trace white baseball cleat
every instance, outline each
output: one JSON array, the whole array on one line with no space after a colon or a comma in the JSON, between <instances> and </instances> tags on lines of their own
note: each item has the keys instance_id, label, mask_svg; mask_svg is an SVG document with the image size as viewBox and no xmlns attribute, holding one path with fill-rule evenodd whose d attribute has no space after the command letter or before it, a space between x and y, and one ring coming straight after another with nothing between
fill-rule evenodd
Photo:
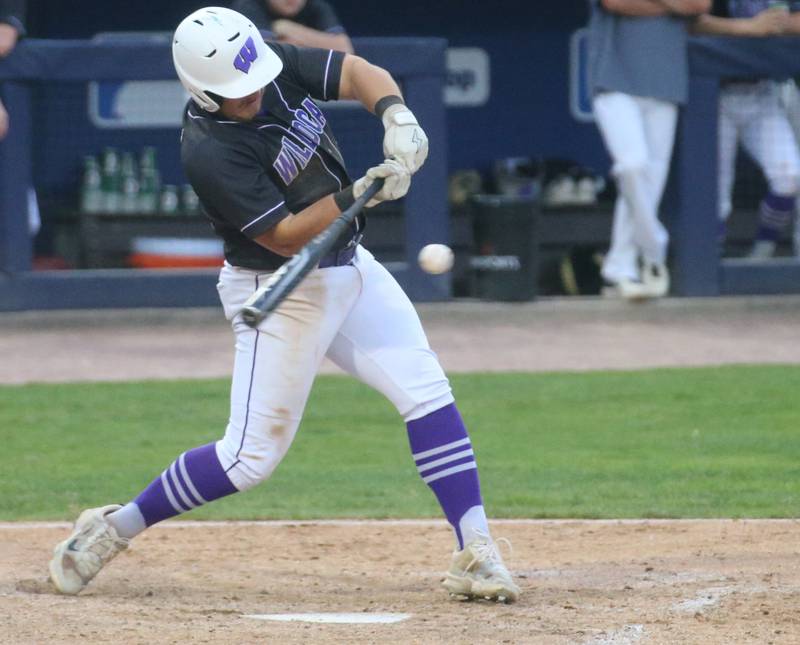
<instances>
[{"instance_id":1,"label":"white baseball cleat","mask_svg":"<svg viewBox=\"0 0 800 645\"><path fill-rule=\"evenodd\" d=\"M642 280L649 297L660 298L666 296L669 292L670 281L668 269L664 263L645 263L642 272Z\"/></svg>"},{"instance_id":2,"label":"white baseball cleat","mask_svg":"<svg viewBox=\"0 0 800 645\"><path fill-rule=\"evenodd\" d=\"M479 534L479 538L467 545L463 550L454 552L450 568L442 584L450 592L451 596L466 600L476 598L480 598L510 603L516 601L520 594L520 589L514 582L501 557L496 545L488 535ZM507 539L499 539L507 544Z\"/></svg>"},{"instance_id":3,"label":"white baseball cleat","mask_svg":"<svg viewBox=\"0 0 800 645\"><path fill-rule=\"evenodd\" d=\"M776 242L771 240L756 240L746 258L753 260L764 260L769 259L775 256L777 248Z\"/></svg>"},{"instance_id":4,"label":"white baseball cleat","mask_svg":"<svg viewBox=\"0 0 800 645\"><path fill-rule=\"evenodd\" d=\"M79 593L97 574L103 566L128 547L130 540L119 537L116 531L106 519L107 515L121 508L119 504L84 510L76 521L73 532L69 537L54 548L54 555L49 564L50 577L59 593L73 595Z\"/></svg>"},{"instance_id":5,"label":"white baseball cleat","mask_svg":"<svg viewBox=\"0 0 800 645\"><path fill-rule=\"evenodd\" d=\"M621 298L628 301L640 301L648 299L651 295L646 285L641 281L627 278L623 278L603 288L601 293L604 297L617 298Z\"/></svg>"}]
</instances>

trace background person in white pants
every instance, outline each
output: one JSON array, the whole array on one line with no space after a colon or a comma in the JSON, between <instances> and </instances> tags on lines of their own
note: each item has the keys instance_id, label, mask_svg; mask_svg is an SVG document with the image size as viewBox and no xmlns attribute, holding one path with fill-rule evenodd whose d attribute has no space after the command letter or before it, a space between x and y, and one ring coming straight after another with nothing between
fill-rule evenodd
<instances>
[{"instance_id":1,"label":"background person in white pants","mask_svg":"<svg viewBox=\"0 0 800 645\"><path fill-rule=\"evenodd\" d=\"M783 108L785 109L796 140L800 145L800 90L795 79L790 79L782 84L781 91L781 100ZM793 249L795 256L800 257L800 196L799 194L796 201L795 216L795 223L793 235Z\"/></svg>"},{"instance_id":2,"label":"background person in white pants","mask_svg":"<svg viewBox=\"0 0 800 645\"><path fill-rule=\"evenodd\" d=\"M772 80L731 79L723 82L720 94L718 142L720 219L725 223L731 212L737 146L740 141L750 156L756 161L766 177L770 189L759 206L759 226L750 257L762 260L775 254L778 239L791 225L800 188L800 152L781 97L781 83ZM696 32L730 36L755 37L800 34L800 1L776 2L769 0L715 0L711 14L698 17L694 28Z\"/></svg>"},{"instance_id":3,"label":"background person in white pants","mask_svg":"<svg viewBox=\"0 0 800 645\"><path fill-rule=\"evenodd\" d=\"M710 0L590 0L592 11L590 22L590 78L595 118L613 162L612 172L617 180L619 195L615 208L611 247L603 263L602 274L615 293L627 299L635 299L665 296L669 288L669 277L666 263L668 234L657 215L670 165L679 105L686 103L688 91L687 18L709 11Z\"/></svg>"}]
</instances>

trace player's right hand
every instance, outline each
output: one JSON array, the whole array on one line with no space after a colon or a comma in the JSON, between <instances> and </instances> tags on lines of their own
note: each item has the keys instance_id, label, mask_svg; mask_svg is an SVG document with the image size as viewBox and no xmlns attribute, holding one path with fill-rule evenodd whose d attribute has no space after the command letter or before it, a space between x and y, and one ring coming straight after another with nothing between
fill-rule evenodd
<instances>
[{"instance_id":1,"label":"player's right hand","mask_svg":"<svg viewBox=\"0 0 800 645\"><path fill-rule=\"evenodd\" d=\"M367 170L365 176L356 181L353 186L353 195L356 199L361 196L375 179L380 178L385 179L383 187L365 206L369 208L381 202L399 199L406 195L410 186L411 176L407 168L401 163L394 159L386 159L383 163Z\"/></svg>"}]
</instances>

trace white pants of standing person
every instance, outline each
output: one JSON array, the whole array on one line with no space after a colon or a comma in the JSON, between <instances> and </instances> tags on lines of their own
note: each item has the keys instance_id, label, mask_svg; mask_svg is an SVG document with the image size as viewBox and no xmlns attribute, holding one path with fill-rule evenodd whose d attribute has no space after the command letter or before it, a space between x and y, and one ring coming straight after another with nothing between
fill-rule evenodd
<instances>
[{"instance_id":1,"label":"white pants of standing person","mask_svg":"<svg viewBox=\"0 0 800 645\"><path fill-rule=\"evenodd\" d=\"M723 88L720 95L719 120L719 182L720 218L726 220L732 211L731 197L735 175L735 166L737 149L740 142L749 155L755 160L763 171L769 185L769 191L778 199L783 198L789 206L783 209L770 208L764 213L762 208L761 219L776 219L775 229L782 230L790 226L794 202L800 190L800 153L787 111L781 99L781 85L772 81L767 80L756 83L733 84Z\"/></svg>"},{"instance_id":2,"label":"white pants of standing person","mask_svg":"<svg viewBox=\"0 0 800 645\"><path fill-rule=\"evenodd\" d=\"M796 140L800 148L800 90L795 80L789 80L782 84L781 91L781 105L785 109ZM794 254L800 258L800 196L798 196L796 204L796 213L794 227L793 238Z\"/></svg>"},{"instance_id":3,"label":"white pants of standing person","mask_svg":"<svg viewBox=\"0 0 800 645\"><path fill-rule=\"evenodd\" d=\"M642 278L639 266L640 259L645 265L665 265L669 235L659 219L658 211L669 170L674 142L678 111L677 105L666 101L614 92L605 92L594 97L593 105L595 118L613 163L612 171L617 181L619 194L615 208L610 250L605 258L602 269L603 276L608 282L638 281Z\"/></svg>"}]
</instances>

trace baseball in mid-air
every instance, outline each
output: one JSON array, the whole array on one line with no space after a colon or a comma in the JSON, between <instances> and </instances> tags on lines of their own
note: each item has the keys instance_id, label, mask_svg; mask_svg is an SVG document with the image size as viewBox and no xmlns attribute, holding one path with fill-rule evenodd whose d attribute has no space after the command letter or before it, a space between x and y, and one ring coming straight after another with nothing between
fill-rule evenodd
<instances>
[{"instance_id":1,"label":"baseball in mid-air","mask_svg":"<svg viewBox=\"0 0 800 645\"><path fill-rule=\"evenodd\" d=\"M453 250L448 246L443 244L428 244L421 249L418 255L418 262L423 271L430 274L442 274L452 269L454 258Z\"/></svg>"}]
</instances>

